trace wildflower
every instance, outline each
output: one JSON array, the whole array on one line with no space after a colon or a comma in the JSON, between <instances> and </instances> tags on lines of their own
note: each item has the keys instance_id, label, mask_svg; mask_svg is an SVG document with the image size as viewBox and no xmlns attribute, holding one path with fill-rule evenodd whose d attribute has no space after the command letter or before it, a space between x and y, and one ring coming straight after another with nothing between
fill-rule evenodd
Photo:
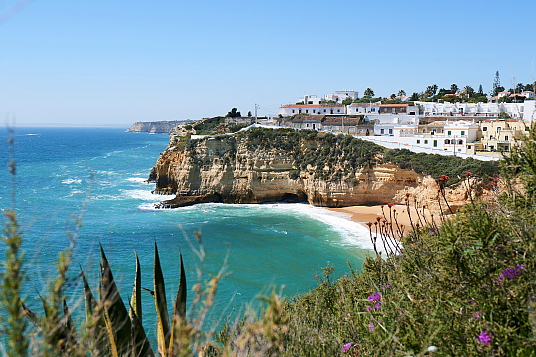
<instances>
[{"instance_id":1,"label":"wildflower","mask_svg":"<svg viewBox=\"0 0 536 357\"><path fill-rule=\"evenodd\" d=\"M477 318L485 314L483 313L485 312L478 312L472 315L472 317L476 319Z\"/></svg>"},{"instance_id":2,"label":"wildflower","mask_svg":"<svg viewBox=\"0 0 536 357\"><path fill-rule=\"evenodd\" d=\"M375 292L375 293L371 295L368 298L367 296L367 300L374 302L376 301L380 301L381 299L381 294L379 292Z\"/></svg>"},{"instance_id":3,"label":"wildflower","mask_svg":"<svg viewBox=\"0 0 536 357\"><path fill-rule=\"evenodd\" d=\"M370 332L373 332L375 328L374 324L372 323L370 323L366 326L368 326Z\"/></svg>"},{"instance_id":4,"label":"wildflower","mask_svg":"<svg viewBox=\"0 0 536 357\"><path fill-rule=\"evenodd\" d=\"M366 308L366 311L369 312L373 310L373 308L374 307L370 306Z\"/></svg>"},{"instance_id":5,"label":"wildflower","mask_svg":"<svg viewBox=\"0 0 536 357\"><path fill-rule=\"evenodd\" d=\"M381 287L381 289L385 290L386 289L391 288L391 285L387 284L387 285Z\"/></svg>"},{"instance_id":6,"label":"wildflower","mask_svg":"<svg viewBox=\"0 0 536 357\"><path fill-rule=\"evenodd\" d=\"M380 310L381 308L381 303L383 302L379 301L381 302L377 302L374 306L377 310Z\"/></svg>"},{"instance_id":7,"label":"wildflower","mask_svg":"<svg viewBox=\"0 0 536 357\"><path fill-rule=\"evenodd\" d=\"M438 233L438 230L436 229L432 231L430 231L430 235L433 235Z\"/></svg>"},{"instance_id":8,"label":"wildflower","mask_svg":"<svg viewBox=\"0 0 536 357\"><path fill-rule=\"evenodd\" d=\"M508 268L503 271L498 277L497 282L496 280L497 285L500 281L500 280L504 280L506 278L513 280L517 277L519 277L520 273L524 268L524 265L518 264L513 268Z\"/></svg>"},{"instance_id":9,"label":"wildflower","mask_svg":"<svg viewBox=\"0 0 536 357\"><path fill-rule=\"evenodd\" d=\"M352 343L347 343L345 344L340 348L342 352L343 350L344 352L349 350L352 346Z\"/></svg>"},{"instance_id":10,"label":"wildflower","mask_svg":"<svg viewBox=\"0 0 536 357\"><path fill-rule=\"evenodd\" d=\"M492 337L491 335L487 333L488 329L486 327L486 329L482 331L478 337L478 341L483 344L488 345L491 343Z\"/></svg>"}]
</instances>

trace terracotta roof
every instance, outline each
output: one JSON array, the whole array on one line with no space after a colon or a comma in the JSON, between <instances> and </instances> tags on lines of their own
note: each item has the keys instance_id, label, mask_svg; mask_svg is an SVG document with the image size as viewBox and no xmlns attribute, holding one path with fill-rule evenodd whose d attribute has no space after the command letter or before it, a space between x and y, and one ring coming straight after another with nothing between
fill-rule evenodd
<instances>
[{"instance_id":1,"label":"terracotta roof","mask_svg":"<svg viewBox=\"0 0 536 357\"><path fill-rule=\"evenodd\" d=\"M381 104L378 106L383 107L406 107L410 105L406 103L402 103L400 104Z\"/></svg>"},{"instance_id":2,"label":"terracotta roof","mask_svg":"<svg viewBox=\"0 0 536 357\"><path fill-rule=\"evenodd\" d=\"M304 122L321 122L325 116L326 115L298 115L291 119L291 122L295 123Z\"/></svg>"},{"instance_id":3,"label":"terracotta roof","mask_svg":"<svg viewBox=\"0 0 536 357\"><path fill-rule=\"evenodd\" d=\"M354 124L354 125L359 123L361 119L359 118L338 117L337 117L326 117L324 121L323 122L324 125L329 124L334 124L347 125Z\"/></svg>"},{"instance_id":4,"label":"terracotta roof","mask_svg":"<svg viewBox=\"0 0 536 357\"><path fill-rule=\"evenodd\" d=\"M283 108L318 108L321 106L319 105L315 105L297 104L290 104L292 105L287 105L280 107Z\"/></svg>"}]
</instances>

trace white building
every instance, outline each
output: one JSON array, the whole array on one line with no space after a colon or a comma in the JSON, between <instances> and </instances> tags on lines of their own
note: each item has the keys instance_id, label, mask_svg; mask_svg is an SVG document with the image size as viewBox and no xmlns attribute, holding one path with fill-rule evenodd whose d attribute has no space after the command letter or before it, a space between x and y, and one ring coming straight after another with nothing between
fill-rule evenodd
<instances>
[{"instance_id":1,"label":"white building","mask_svg":"<svg viewBox=\"0 0 536 357\"><path fill-rule=\"evenodd\" d=\"M317 105L321 103L322 99L313 94L309 94L311 95L304 95L304 97L300 97L299 100L300 103L311 105Z\"/></svg>"},{"instance_id":2,"label":"white building","mask_svg":"<svg viewBox=\"0 0 536 357\"><path fill-rule=\"evenodd\" d=\"M321 104L291 104L280 107L279 111L279 115L284 116L290 116L300 114L318 115L321 114L340 115L344 115L346 111L346 107L341 104L330 104L325 103Z\"/></svg>"},{"instance_id":3,"label":"white building","mask_svg":"<svg viewBox=\"0 0 536 357\"><path fill-rule=\"evenodd\" d=\"M378 103L353 103L347 106L347 115L365 115L365 120L369 122L398 124L418 124L418 114L419 106L411 106L407 103L401 104L383 104L376 102Z\"/></svg>"},{"instance_id":4,"label":"white building","mask_svg":"<svg viewBox=\"0 0 536 357\"><path fill-rule=\"evenodd\" d=\"M418 147L455 153L463 153L474 152L474 144L477 139L478 124L467 121L438 121L427 125L409 124L405 125L387 124L376 124L374 127L374 136L381 136L383 141Z\"/></svg>"},{"instance_id":5,"label":"white building","mask_svg":"<svg viewBox=\"0 0 536 357\"><path fill-rule=\"evenodd\" d=\"M462 116L487 117L498 117L502 113L508 114L511 118L518 119L522 119L528 122L536 120L535 105L534 100L528 100L522 103L446 103L426 102L418 101L414 103L420 107L420 113L421 117L446 116L453 116L457 117Z\"/></svg>"},{"instance_id":6,"label":"white building","mask_svg":"<svg viewBox=\"0 0 536 357\"><path fill-rule=\"evenodd\" d=\"M334 101L338 103L340 103L344 100L350 97L353 101L354 100L358 99L358 92L353 90L344 90L340 91L336 91L331 94L325 95L323 99L326 101Z\"/></svg>"}]
</instances>

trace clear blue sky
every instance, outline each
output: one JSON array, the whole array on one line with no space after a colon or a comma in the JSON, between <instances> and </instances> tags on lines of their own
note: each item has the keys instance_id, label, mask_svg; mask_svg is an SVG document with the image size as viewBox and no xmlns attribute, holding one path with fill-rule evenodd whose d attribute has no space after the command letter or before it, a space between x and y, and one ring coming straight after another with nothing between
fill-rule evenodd
<instances>
[{"instance_id":1,"label":"clear blue sky","mask_svg":"<svg viewBox=\"0 0 536 357\"><path fill-rule=\"evenodd\" d=\"M192 119L226 114L234 106L245 115L258 102L260 115L275 113L280 105L295 102L304 94L324 95L340 89L356 89L361 95L366 87L372 88L377 96L389 96L402 88L408 93L424 91L431 83L447 89L454 82L460 87L471 84L476 90L481 83L485 92L490 92L496 70L500 72L502 85L509 89L514 75L516 82L528 83L533 81L533 62L536 58L536 0L445 1L345 1L339 2L278 0L262 1L72 0L0 0L0 115L5 118L16 118L16 125L128 125L137 121Z\"/></svg>"}]
</instances>

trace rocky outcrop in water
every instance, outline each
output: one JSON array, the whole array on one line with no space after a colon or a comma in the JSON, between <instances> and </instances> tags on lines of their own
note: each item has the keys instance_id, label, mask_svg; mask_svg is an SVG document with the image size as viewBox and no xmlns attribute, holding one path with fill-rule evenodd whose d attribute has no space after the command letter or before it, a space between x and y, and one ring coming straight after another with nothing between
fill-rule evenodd
<instances>
[{"instance_id":1,"label":"rocky outcrop in water","mask_svg":"<svg viewBox=\"0 0 536 357\"><path fill-rule=\"evenodd\" d=\"M241 203L286 202L308 202L313 205L327 207L341 207L355 205L382 204L393 201L398 191L417 186L421 176L410 170L405 170L389 163L377 164L377 158L382 152L381 147L355 138L308 131L256 129L230 136L219 136L194 140L172 135L170 144L160 156L148 179L156 183L155 193L177 195L174 199L162 202L160 207L176 207L208 202Z\"/></svg>"}]
</instances>

